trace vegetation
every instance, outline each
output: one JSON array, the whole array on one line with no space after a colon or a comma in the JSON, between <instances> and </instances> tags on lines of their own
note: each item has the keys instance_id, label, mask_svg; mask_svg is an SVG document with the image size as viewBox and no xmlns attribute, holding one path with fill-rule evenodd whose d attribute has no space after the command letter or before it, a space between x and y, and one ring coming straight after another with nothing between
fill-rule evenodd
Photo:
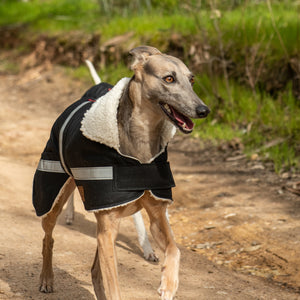
<instances>
[{"instance_id":1,"label":"vegetation","mask_svg":"<svg viewBox=\"0 0 300 300\"><path fill-rule=\"evenodd\" d=\"M10 0L0 0L0 27L21 24L30 34L46 33L50 35L76 31L88 33L100 33L102 43L117 35L134 32L130 42L134 45L148 43L165 51L175 51L193 70L197 76L195 90L212 109L210 117L204 121L198 121L195 135L202 139L213 139L217 141L228 141L238 137L245 146L246 154L258 153L261 158L273 161L276 172L287 170L295 171L300 169L300 59L300 6L299 1L291 0L204 0L200 1L192 0L141 0L126 1L120 0L33 0L26 2ZM117 66L108 64L100 70L103 80L114 82L123 74L128 76L130 73L124 64L118 61ZM77 76L89 76L82 66L76 72ZM178 38L172 40L174 33Z\"/></svg>"}]
</instances>

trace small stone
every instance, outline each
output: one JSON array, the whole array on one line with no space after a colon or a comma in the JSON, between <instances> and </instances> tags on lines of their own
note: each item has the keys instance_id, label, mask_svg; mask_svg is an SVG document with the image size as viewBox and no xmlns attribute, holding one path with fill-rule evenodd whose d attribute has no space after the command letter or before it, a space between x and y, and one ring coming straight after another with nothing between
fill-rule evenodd
<instances>
[{"instance_id":1,"label":"small stone","mask_svg":"<svg viewBox=\"0 0 300 300\"><path fill-rule=\"evenodd\" d=\"M281 178L284 179L289 179L291 177L289 172L285 172L281 174Z\"/></svg>"},{"instance_id":2,"label":"small stone","mask_svg":"<svg viewBox=\"0 0 300 300\"><path fill-rule=\"evenodd\" d=\"M251 155L251 160L257 160L258 159L258 155L259 154L255 153Z\"/></svg>"},{"instance_id":3,"label":"small stone","mask_svg":"<svg viewBox=\"0 0 300 300\"><path fill-rule=\"evenodd\" d=\"M197 244L195 248L198 249L209 249L210 247L210 243L207 242L202 244Z\"/></svg>"},{"instance_id":4,"label":"small stone","mask_svg":"<svg viewBox=\"0 0 300 300\"><path fill-rule=\"evenodd\" d=\"M220 295L227 295L228 293L224 291L217 291L217 294Z\"/></svg>"},{"instance_id":5,"label":"small stone","mask_svg":"<svg viewBox=\"0 0 300 300\"><path fill-rule=\"evenodd\" d=\"M244 251L247 252L252 252L257 250L261 248L261 245L255 245L257 246L253 246L244 248Z\"/></svg>"},{"instance_id":6,"label":"small stone","mask_svg":"<svg viewBox=\"0 0 300 300\"><path fill-rule=\"evenodd\" d=\"M250 168L253 170L263 170L266 168L261 164L257 164L253 166Z\"/></svg>"},{"instance_id":7,"label":"small stone","mask_svg":"<svg viewBox=\"0 0 300 300\"><path fill-rule=\"evenodd\" d=\"M224 216L225 219L233 217L237 215L236 213L231 213Z\"/></svg>"}]
</instances>

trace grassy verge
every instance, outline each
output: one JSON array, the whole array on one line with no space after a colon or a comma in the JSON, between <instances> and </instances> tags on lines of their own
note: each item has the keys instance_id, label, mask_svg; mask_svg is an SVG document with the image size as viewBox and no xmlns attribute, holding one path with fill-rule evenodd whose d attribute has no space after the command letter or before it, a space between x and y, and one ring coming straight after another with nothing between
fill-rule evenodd
<instances>
[{"instance_id":1,"label":"grassy verge","mask_svg":"<svg viewBox=\"0 0 300 300\"><path fill-rule=\"evenodd\" d=\"M168 39L174 32L185 38L181 43L184 58L189 65L189 59L193 60L193 55L188 55L192 45L198 47L202 56L200 45L206 45L210 56L206 65L200 67L204 72L197 73L196 91L211 108L212 112L207 120L198 122L195 135L202 139L213 139L217 142L233 140L236 136L243 142L247 154L257 153L263 159L272 160L276 171L300 169L300 106L292 95L290 83L282 88L274 98L265 92L260 82L273 82L280 79L281 65L287 66L293 57L299 59L300 43L300 1L288 0L279 1L206 0L200 1L176 0L156 1L158 0L129 1L115 0L112 6L112 1L96 0L46 0L42 1L36 0L25 2L14 0L0 0L0 26L15 24L27 25L29 33L34 32L52 34L60 32L65 33L76 30L101 33L101 42L133 30L136 44L147 42L164 51L167 47ZM114 83L122 76L130 76L130 72L124 64L109 66L99 72L102 80ZM91 82L87 69L83 66L70 72L75 76ZM224 64L227 70L213 75L216 63ZM277 67L277 73L269 75L274 68ZM281 70L285 74L289 70ZM268 70L263 66L269 66Z\"/></svg>"},{"instance_id":2,"label":"grassy verge","mask_svg":"<svg viewBox=\"0 0 300 300\"><path fill-rule=\"evenodd\" d=\"M216 19L222 32L222 37L225 43L231 41L239 44L239 50L249 45L262 44L269 47L269 50L282 55L282 45L277 41L280 34L283 45L289 55L295 54L298 46L296 40L297 34L299 34L299 2L293 0L273 1L270 8L265 1L171 1L115 1L112 5L112 1L90 0L46 0L42 1L36 0L25 2L14 0L1 0L0 5L0 26L19 23L28 25L30 29L42 32L54 32L80 30L91 32L99 31L103 36L104 40L129 31L134 31L138 36L161 34L168 34L168 31L176 32L192 36L209 36L218 39L219 37L215 29ZM274 23L279 34L274 29Z\"/></svg>"},{"instance_id":3,"label":"grassy verge","mask_svg":"<svg viewBox=\"0 0 300 300\"><path fill-rule=\"evenodd\" d=\"M196 131L195 135L201 139L208 140L212 137L218 142L229 141L237 137L245 147L245 151L249 156L255 153L263 160L273 161L275 172L291 171L295 172L300 170L300 149L299 145L300 137L300 107L292 94L290 86L275 99L268 94L260 93L254 94L252 90L240 85L233 81L229 82L232 95L232 101L228 101L227 87L223 79L217 79L211 80L204 76L197 78L196 91L205 102L212 108L212 112L206 121L197 121ZM219 93L218 99L213 94L212 81L218 81Z\"/></svg>"}]
</instances>

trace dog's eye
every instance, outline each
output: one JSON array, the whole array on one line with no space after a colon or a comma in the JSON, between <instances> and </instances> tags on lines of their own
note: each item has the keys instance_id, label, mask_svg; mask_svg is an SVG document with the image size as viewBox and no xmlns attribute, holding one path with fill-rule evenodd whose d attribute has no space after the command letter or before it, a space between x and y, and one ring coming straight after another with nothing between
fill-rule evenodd
<instances>
[{"instance_id":1,"label":"dog's eye","mask_svg":"<svg viewBox=\"0 0 300 300\"><path fill-rule=\"evenodd\" d=\"M164 79L165 82L169 83L173 83L175 80L173 76L166 76Z\"/></svg>"},{"instance_id":2,"label":"dog's eye","mask_svg":"<svg viewBox=\"0 0 300 300\"><path fill-rule=\"evenodd\" d=\"M195 81L193 76L190 80L191 85L194 85Z\"/></svg>"}]
</instances>

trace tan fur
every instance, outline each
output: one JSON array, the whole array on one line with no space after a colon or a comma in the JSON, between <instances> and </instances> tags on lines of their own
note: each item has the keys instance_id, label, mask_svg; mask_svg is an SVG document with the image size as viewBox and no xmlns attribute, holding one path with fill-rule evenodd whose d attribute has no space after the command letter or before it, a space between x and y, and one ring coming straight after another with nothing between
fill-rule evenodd
<instances>
[{"instance_id":1,"label":"tan fur","mask_svg":"<svg viewBox=\"0 0 300 300\"><path fill-rule=\"evenodd\" d=\"M141 87L139 82L131 81L129 87L123 96L120 102L119 112L119 116L126 115L128 119L118 122L120 143L120 149L121 153L135 157L142 163L146 163L160 151L161 139L161 132L164 121L164 115L159 111L158 112L152 108L153 105L147 99L143 99L140 93ZM127 105L129 100L126 99L134 99L134 103ZM122 120L120 116L118 120ZM156 110L159 110L158 106Z\"/></svg>"},{"instance_id":2,"label":"tan fur","mask_svg":"<svg viewBox=\"0 0 300 300\"><path fill-rule=\"evenodd\" d=\"M163 126L166 117L159 105L160 99L164 99L177 109L190 117L197 117L196 107L203 104L193 91L190 82L191 73L180 60L163 54L153 47L142 46L134 49L129 53L134 57L131 67L135 74L125 91L121 99L118 114L118 121L120 145L120 150L123 154L135 157L143 163L147 163L160 151ZM165 254L165 258L162 269L161 284L158 290L162 300L172 300L177 291L180 253L174 241L173 235L166 216L167 202L161 201L154 198L148 190L144 195L136 201L125 206L119 207L113 209L95 212L97 223L97 248L92 270L92 279L97 299L106 300L117 300L121 299L118 281L117 265L115 252L115 243L121 218L133 214L144 207L150 219L150 230L156 242ZM74 179L69 179L64 186L61 193L52 210L43 219L42 223L45 234L43 246L43 266L41 275L40 290L44 292L52 292L53 288L52 253L53 242L52 233L57 217L75 187ZM167 76L170 71L176 71L180 87L174 86L174 97L166 84L162 82L163 76Z\"/></svg>"}]
</instances>

